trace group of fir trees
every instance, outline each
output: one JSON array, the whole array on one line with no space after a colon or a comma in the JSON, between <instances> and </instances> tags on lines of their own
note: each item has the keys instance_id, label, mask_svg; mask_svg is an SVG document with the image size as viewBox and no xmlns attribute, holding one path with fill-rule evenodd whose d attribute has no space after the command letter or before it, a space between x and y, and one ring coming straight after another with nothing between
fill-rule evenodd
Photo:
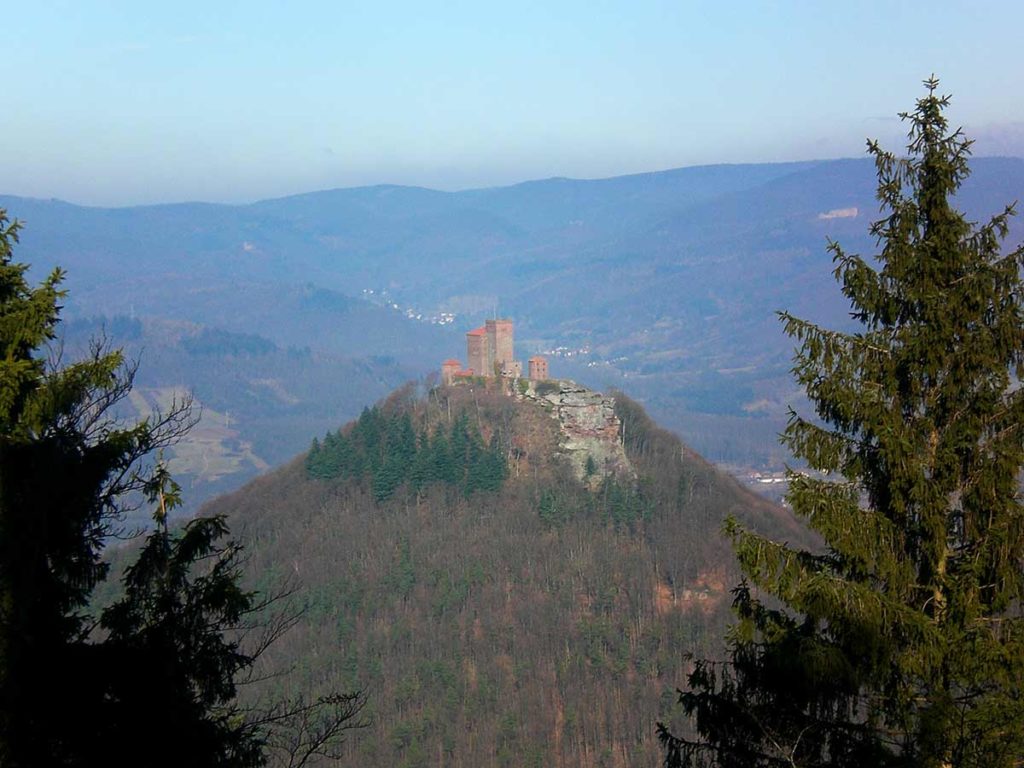
<instances>
[{"instance_id":1,"label":"group of fir trees","mask_svg":"<svg viewBox=\"0 0 1024 768\"><path fill-rule=\"evenodd\" d=\"M416 494L430 484L443 484L458 489L467 496L479 491L498 491L507 477L507 464L497 431L487 444L465 411L453 418L447 428L440 424L432 433L424 425L417 433L409 410L394 409L387 413L378 407L365 409L360 417L347 428L326 434L323 441L315 441L306 457L306 468L309 476L318 479L352 479L366 482L377 502L386 501L405 484Z\"/></svg>"},{"instance_id":2,"label":"group of fir trees","mask_svg":"<svg viewBox=\"0 0 1024 768\"><path fill-rule=\"evenodd\" d=\"M538 516L546 526L554 528L562 527L571 520L584 517L602 522L622 531L631 530L637 525L650 520L656 503L646 492L643 484L627 480L623 481L612 474L604 478L597 490L580 493L578 488L558 485L542 490L537 501Z\"/></svg>"},{"instance_id":3,"label":"group of fir trees","mask_svg":"<svg viewBox=\"0 0 1024 768\"><path fill-rule=\"evenodd\" d=\"M1020 766L1024 761L1024 515L1019 495L1024 461L1024 283L1020 277L1024 250L1003 251L1011 207L979 227L954 208L954 195L968 174L969 141L947 127L945 97L938 96L934 78L911 114L907 157L897 157L871 142L883 215L871 228L881 250L871 262L831 244L837 278L861 328L854 333L829 330L784 313L785 330L799 343L794 372L815 407L816 419L792 414L783 442L818 474L791 473L788 501L822 540L820 549L799 549L728 526L745 578L734 591L737 622L728 638L728 659L696 662L681 700L695 727L690 737L661 732L668 765L769 766Z\"/></svg>"},{"instance_id":4,"label":"group of fir trees","mask_svg":"<svg viewBox=\"0 0 1024 768\"><path fill-rule=\"evenodd\" d=\"M263 623L256 618L267 602L240 587L239 546L224 540L228 530L222 518L195 519L178 531L169 527L167 514L178 500L176 487L159 464L146 473L139 462L149 453L177 438L191 425L187 406L134 425L115 418L114 407L131 389L134 370L116 353L94 344L85 360L63 366L51 348L59 320L62 273L57 269L37 288L26 281L27 265L13 261L20 226L0 210L0 765L12 768L27 766L253 766L265 764L276 747L287 764L296 765L330 749L357 713L361 700L357 695L333 695L319 701L270 704L259 710L241 708L236 701L237 687L268 642L290 623L286 616ZM123 511L126 495L133 493L154 505L155 527L125 575L123 594L102 612L92 606L94 591L109 575L101 554Z\"/></svg>"}]
</instances>

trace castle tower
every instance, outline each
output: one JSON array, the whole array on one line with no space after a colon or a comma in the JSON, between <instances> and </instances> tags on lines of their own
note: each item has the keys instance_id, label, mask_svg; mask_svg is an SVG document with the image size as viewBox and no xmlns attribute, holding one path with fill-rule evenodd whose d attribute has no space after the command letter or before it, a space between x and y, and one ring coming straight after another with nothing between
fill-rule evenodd
<instances>
[{"instance_id":1,"label":"castle tower","mask_svg":"<svg viewBox=\"0 0 1024 768\"><path fill-rule=\"evenodd\" d=\"M549 378L548 367L548 362L544 356L536 355L528 359L528 379L535 381L546 380Z\"/></svg>"},{"instance_id":2,"label":"castle tower","mask_svg":"<svg viewBox=\"0 0 1024 768\"><path fill-rule=\"evenodd\" d=\"M485 327L489 345L489 375L494 371L501 373L507 370L511 370L513 362L514 333L512 321L507 319L486 320Z\"/></svg>"},{"instance_id":3,"label":"castle tower","mask_svg":"<svg viewBox=\"0 0 1024 768\"><path fill-rule=\"evenodd\" d=\"M490 353L490 348L486 327L479 327L466 333L467 343L467 367L477 375L488 376L493 376L493 365L489 365L489 361L493 359Z\"/></svg>"},{"instance_id":4,"label":"castle tower","mask_svg":"<svg viewBox=\"0 0 1024 768\"><path fill-rule=\"evenodd\" d=\"M441 373L441 380L443 385L449 386L453 383L455 376L462 368L460 361L453 359L449 359L442 362Z\"/></svg>"}]
</instances>

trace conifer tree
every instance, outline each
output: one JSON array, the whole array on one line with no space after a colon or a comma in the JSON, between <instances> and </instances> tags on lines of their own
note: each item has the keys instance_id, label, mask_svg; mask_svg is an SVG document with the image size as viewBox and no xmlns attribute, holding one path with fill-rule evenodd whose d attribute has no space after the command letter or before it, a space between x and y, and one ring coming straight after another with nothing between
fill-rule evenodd
<instances>
[{"instance_id":1,"label":"conifer tree","mask_svg":"<svg viewBox=\"0 0 1024 768\"><path fill-rule=\"evenodd\" d=\"M1012 206L979 227L954 208L953 196L968 174L969 141L948 127L935 78L912 113L900 115L909 123L908 156L899 158L870 141L883 217L870 228L881 250L873 263L830 243L837 278L862 328L852 334L825 329L783 312L784 330L798 342L794 372L816 410L817 419L792 414L782 441L817 473L790 473L789 503L824 542L813 552L768 540L728 523L745 579L734 591L738 622L731 632L727 662L698 661L680 698L695 727L692 737L676 738L659 725L669 765L772 766L1013 766L1024 762L1024 517L1018 492L1024 452L1024 391L1018 384L1024 369L1023 250L1001 251Z\"/></svg>"},{"instance_id":2,"label":"conifer tree","mask_svg":"<svg viewBox=\"0 0 1024 768\"><path fill-rule=\"evenodd\" d=\"M426 484L430 481L433 458L430 447L429 433L424 427L416 438L416 449L409 473L409 482L414 492L418 494Z\"/></svg>"},{"instance_id":3,"label":"conifer tree","mask_svg":"<svg viewBox=\"0 0 1024 768\"><path fill-rule=\"evenodd\" d=\"M240 546L219 541L229 532L223 517L198 517L176 531L169 526L169 512L180 504L180 489L161 463L143 489L154 508L154 526L136 560L125 572L123 597L103 611L99 624L108 632L104 650L111 660L103 687L104 716L95 722L96 738L88 741L96 752L88 756L97 764L143 764L153 766L232 766L236 768L265 765L266 730L253 713L243 710L236 701L238 679L257 660L251 650L243 648L239 629L260 608L255 594L241 589ZM153 751L149 724L156 720L174 737Z\"/></svg>"},{"instance_id":4,"label":"conifer tree","mask_svg":"<svg viewBox=\"0 0 1024 768\"><path fill-rule=\"evenodd\" d=\"M454 456L451 449L451 445L443 428L438 428L431 439L430 444L432 462L429 478L434 481L452 485L458 483L458 457Z\"/></svg>"},{"instance_id":5,"label":"conifer tree","mask_svg":"<svg viewBox=\"0 0 1024 768\"><path fill-rule=\"evenodd\" d=\"M140 484L136 464L148 451L174 440L190 425L187 407L141 423L125 424L112 417L111 407L131 389L133 370L120 355L96 343L84 359L64 366L53 365L46 345L54 339L60 311L62 271L56 270L37 288L26 282L27 265L13 261L20 226L0 210L0 762L6 766L76 763L84 739L91 739L86 715L98 711L103 698L94 675L101 666L99 645L88 642L90 620L86 608L93 589L108 570L100 557L103 542L118 518L120 497ZM63 693L55 697L53 685Z\"/></svg>"},{"instance_id":6,"label":"conifer tree","mask_svg":"<svg viewBox=\"0 0 1024 768\"><path fill-rule=\"evenodd\" d=\"M250 667L266 644L243 650L240 621L269 604L240 589L236 546L217 543L227 530L221 518L192 521L179 535L168 530L166 511L176 497L176 487L160 466L148 472L139 463L148 452L177 440L192 424L187 402L137 424L118 420L112 408L131 391L134 371L121 354L96 343L82 361L61 365L48 354L59 322L62 272L56 269L38 288L26 281L27 265L12 260L19 229L0 208L0 766L58 766L263 765L273 750L292 767L332 753L362 707L362 694L335 694L310 702L299 700L276 702L258 712L243 712L234 704L236 674ZM93 590L108 574L101 556L106 537L117 527L125 493L135 490L160 500L156 529L126 576L126 595L97 621L89 606ZM289 624L286 618L266 627L268 641ZM92 632L102 622L106 636Z\"/></svg>"}]
</instances>

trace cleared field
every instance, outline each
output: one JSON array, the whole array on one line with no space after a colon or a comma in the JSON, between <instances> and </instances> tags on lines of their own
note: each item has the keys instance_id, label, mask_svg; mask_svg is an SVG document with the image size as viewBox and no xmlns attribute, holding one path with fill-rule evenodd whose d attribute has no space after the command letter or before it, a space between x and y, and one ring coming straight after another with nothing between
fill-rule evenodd
<instances>
[{"instance_id":1,"label":"cleared field","mask_svg":"<svg viewBox=\"0 0 1024 768\"><path fill-rule=\"evenodd\" d=\"M190 486L197 481L204 483L214 482L226 476L241 473L262 472L269 468L269 464L254 452L251 443L242 439L239 431L232 428L230 414L214 411L196 400L193 405L200 417L198 422L180 442L165 451L170 471ZM157 412L166 412L187 397L187 391L179 386L158 388L135 388L130 395L130 401L140 418L146 418Z\"/></svg>"}]
</instances>

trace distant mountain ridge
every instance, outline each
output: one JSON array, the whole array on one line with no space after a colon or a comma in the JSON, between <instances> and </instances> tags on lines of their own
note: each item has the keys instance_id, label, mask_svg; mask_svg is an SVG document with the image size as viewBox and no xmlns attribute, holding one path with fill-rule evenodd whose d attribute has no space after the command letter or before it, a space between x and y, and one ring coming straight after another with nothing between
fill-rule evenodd
<instances>
[{"instance_id":1,"label":"distant mountain ridge","mask_svg":"<svg viewBox=\"0 0 1024 768\"><path fill-rule=\"evenodd\" d=\"M323 191L240 205L189 203L114 209L78 207L63 202L0 197L0 205L27 222L18 256L33 264L37 277L58 263L68 269L68 317L123 316L161 318L265 337L273 343L351 358L385 357L422 376L461 346L461 334L495 311L516 319L521 353L551 352L553 371L599 387L626 386L662 420L715 461L779 467L784 457L774 445L787 405L799 396L789 378L790 343L782 334L774 313L783 308L835 327L848 322L847 307L832 279L826 239L833 238L853 252L872 253L868 227L878 212L872 161L846 159L772 164L703 166L595 180L549 179L502 187L451 192L388 185ZM970 216L981 219L1024 195L1024 159L976 157L959 201ZM1024 221L1011 219L1009 243L1024 241ZM440 326L424 320L451 313L455 321ZM825 217L829 211L856 209L856 215ZM357 405L338 403L351 416Z\"/></svg>"}]
</instances>

